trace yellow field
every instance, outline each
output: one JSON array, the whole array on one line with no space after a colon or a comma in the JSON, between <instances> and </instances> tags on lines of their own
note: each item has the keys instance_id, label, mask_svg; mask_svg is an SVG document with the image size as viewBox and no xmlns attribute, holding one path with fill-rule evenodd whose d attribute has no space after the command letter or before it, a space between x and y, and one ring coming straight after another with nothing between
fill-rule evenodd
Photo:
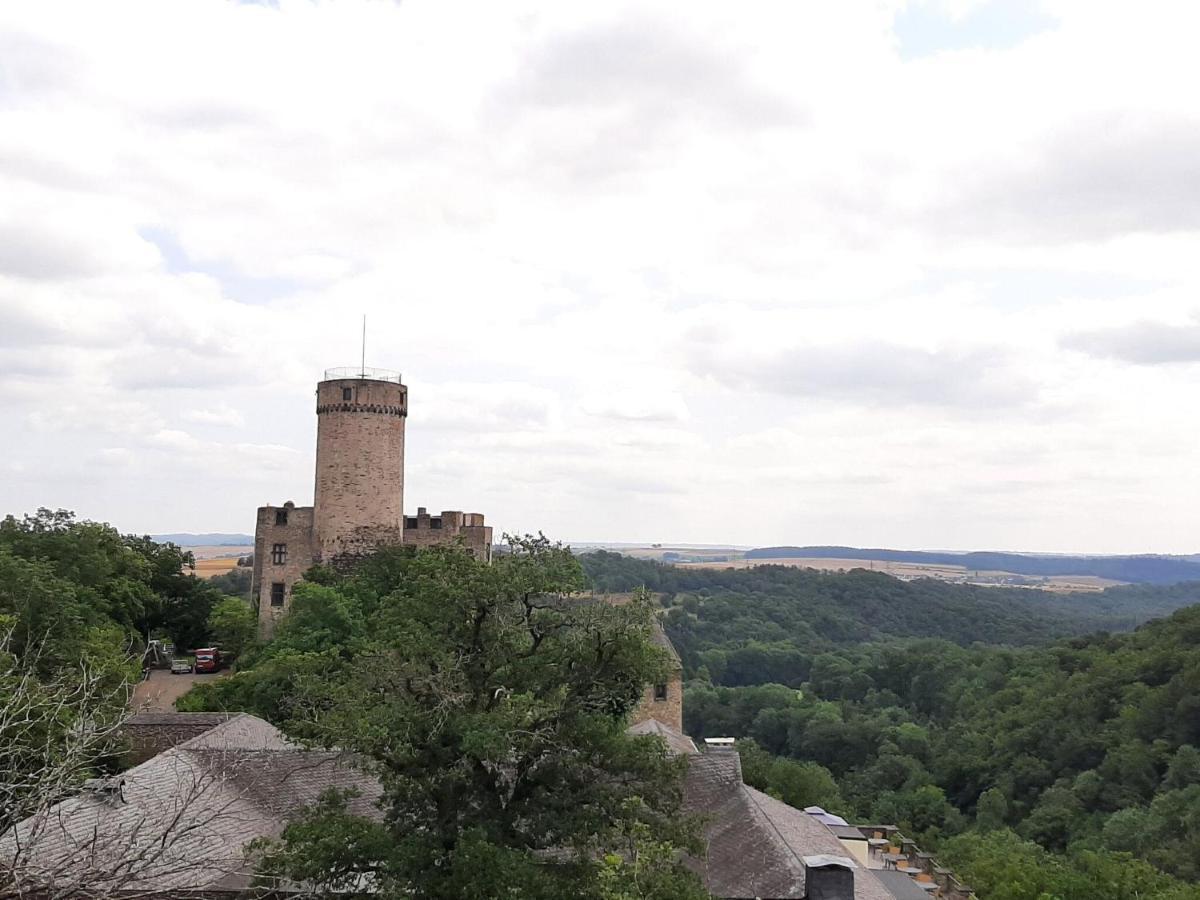
<instances>
[{"instance_id":1,"label":"yellow field","mask_svg":"<svg viewBox=\"0 0 1200 900\"><path fill-rule=\"evenodd\" d=\"M782 565L809 568L825 571L851 570L857 568L877 571L905 580L920 578L933 578L950 582L992 586L1038 587L1056 591L1085 592L1099 591L1122 582L1087 575L1069 576L1051 576L1043 580L1032 576L1021 576L1006 572L969 570L965 567L945 564L925 564L877 560L825 558L788 558L737 559L726 562L679 563L680 567L692 567L718 569L727 568L748 568L760 565ZM1013 584L1012 580L1027 582L1023 584Z\"/></svg>"},{"instance_id":2,"label":"yellow field","mask_svg":"<svg viewBox=\"0 0 1200 900\"><path fill-rule=\"evenodd\" d=\"M238 556L224 558L200 559L196 561L195 575L202 578L208 578L231 571L236 568Z\"/></svg>"}]
</instances>

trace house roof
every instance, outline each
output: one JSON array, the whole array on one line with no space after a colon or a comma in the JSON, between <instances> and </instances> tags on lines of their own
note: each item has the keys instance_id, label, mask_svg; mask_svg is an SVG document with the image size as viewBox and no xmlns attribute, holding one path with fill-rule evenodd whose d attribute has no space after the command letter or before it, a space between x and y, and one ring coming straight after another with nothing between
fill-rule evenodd
<instances>
[{"instance_id":1,"label":"house roof","mask_svg":"<svg viewBox=\"0 0 1200 900\"><path fill-rule=\"evenodd\" d=\"M703 816L707 822L704 834L707 850L706 857L693 863L712 894L724 898L773 898L777 900L799 900L805 896L805 856L822 855L843 857L847 853L835 835L817 819L743 783L739 755L733 750L720 750L690 757L684 795L686 811ZM870 870L854 865L855 900L892 900L891 896Z\"/></svg>"},{"instance_id":2,"label":"house roof","mask_svg":"<svg viewBox=\"0 0 1200 900\"><path fill-rule=\"evenodd\" d=\"M13 860L16 837L27 851L18 868L29 880L70 878L94 890L152 893L244 890L252 886L253 865L244 848L252 839L279 836L289 820L329 788L354 789L359 795L350 801L351 812L377 818L380 784L347 754L299 748L266 721L239 714L123 773L123 795L87 792L56 805L46 814L24 822L0 840L0 859ZM706 855L690 863L717 898L804 898L806 856L847 856L835 834L814 817L743 784L738 752L724 749L699 754L690 738L654 719L631 727L631 733L659 735L671 750L689 761L684 790L684 810L703 817ZM872 872L854 865L855 900L894 900Z\"/></svg>"},{"instance_id":3,"label":"house roof","mask_svg":"<svg viewBox=\"0 0 1200 900\"><path fill-rule=\"evenodd\" d=\"M892 870L882 870L874 873L895 900L928 900L929 894L917 884L911 876L903 872Z\"/></svg>"},{"instance_id":4,"label":"house roof","mask_svg":"<svg viewBox=\"0 0 1200 900\"><path fill-rule=\"evenodd\" d=\"M627 733L637 735L653 734L661 738L666 744L669 751L676 755L691 755L699 753L695 744L690 737L655 719L647 719L628 728Z\"/></svg>"},{"instance_id":5,"label":"house roof","mask_svg":"<svg viewBox=\"0 0 1200 900\"><path fill-rule=\"evenodd\" d=\"M23 822L0 840L0 856L31 882L53 880L60 886L71 883L94 890L153 892L247 889L252 883L253 867L243 848L254 838L277 836L292 816L330 787L355 788L362 794L351 803L355 813L370 813L380 789L376 780L355 768L347 754L306 750L293 745L274 726L254 717L239 713L199 736L155 756L119 776L120 790L107 793L85 792Z\"/></svg>"}]
</instances>

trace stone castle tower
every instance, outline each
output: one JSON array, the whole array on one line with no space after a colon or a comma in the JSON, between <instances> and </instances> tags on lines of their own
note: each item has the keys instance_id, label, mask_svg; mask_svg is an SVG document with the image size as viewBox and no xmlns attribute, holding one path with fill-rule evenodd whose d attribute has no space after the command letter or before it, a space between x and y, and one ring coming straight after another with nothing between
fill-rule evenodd
<instances>
[{"instance_id":1,"label":"stone castle tower","mask_svg":"<svg viewBox=\"0 0 1200 900\"><path fill-rule=\"evenodd\" d=\"M404 446L408 393L398 374L380 373L371 379L344 377L336 370L330 370L317 388L317 432L314 515L314 540L323 560L364 551L384 543L401 543L403 526Z\"/></svg>"},{"instance_id":2,"label":"stone castle tower","mask_svg":"<svg viewBox=\"0 0 1200 900\"><path fill-rule=\"evenodd\" d=\"M316 390L317 437L314 506L298 507L290 501L280 506L262 506L257 512L252 590L258 604L260 637L270 637L277 622L290 605L293 586L313 564L346 565L384 545L405 543L426 546L459 540L480 559L491 560L492 531L481 514L447 510L434 517L421 506L416 516L404 516L404 452L408 397L399 373L376 369L328 369Z\"/></svg>"}]
</instances>

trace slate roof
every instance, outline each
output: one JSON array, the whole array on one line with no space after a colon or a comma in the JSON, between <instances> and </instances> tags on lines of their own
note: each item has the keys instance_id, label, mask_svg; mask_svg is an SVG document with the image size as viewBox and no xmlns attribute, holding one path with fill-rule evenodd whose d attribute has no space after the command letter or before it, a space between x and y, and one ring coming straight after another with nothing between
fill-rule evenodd
<instances>
[{"instance_id":1,"label":"slate roof","mask_svg":"<svg viewBox=\"0 0 1200 900\"><path fill-rule=\"evenodd\" d=\"M329 788L354 788L361 794L351 802L351 812L378 818L379 781L356 766L349 754L301 749L271 725L250 715L239 714L123 773L123 797L86 792L57 805L43 818L26 820L15 830L23 845L32 849L20 869L31 878L55 876L60 887L66 874L92 889L164 893L244 890L252 885L253 865L243 849L251 839L278 836L291 818ZM689 758L684 794L685 811L704 817L705 857L690 862L716 897L791 900L805 897L804 856L847 856L833 832L815 818L744 784L736 750L718 750L700 754L689 737L651 719L629 729L636 734L658 734L672 751ZM854 867L855 900L894 900L873 872ZM0 838L0 861L13 859L14 833Z\"/></svg>"},{"instance_id":2,"label":"slate roof","mask_svg":"<svg viewBox=\"0 0 1200 900\"><path fill-rule=\"evenodd\" d=\"M893 870L881 871L873 873L889 891L895 900L928 900L929 894L915 883L914 879L909 875L903 872Z\"/></svg>"},{"instance_id":3,"label":"slate roof","mask_svg":"<svg viewBox=\"0 0 1200 900\"><path fill-rule=\"evenodd\" d=\"M237 714L231 713L203 712L146 711L137 713L128 719L126 724L134 726L165 726L178 725L201 726L215 726L228 720Z\"/></svg>"},{"instance_id":4,"label":"slate roof","mask_svg":"<svg viewBox=\"0 0 1200 900\"><path fill-rule=\"evenodd\" d=\"M628 728L627 733L637 735L653 734L663 739L671 753L677 755L691 755L699 753L696 746L690 737L655 719L647 719Z\"/></svg>"},{"instance_id":5,"label":"slate roof","mask_svg":"<svg viewBox=\"0 0 1200 900\"><path fill-rule=\"evenodd\" d=\"M705 880L709 892L721 898L770 898L774 900L799 900L806 895L803 857L815 855L846 856L846 851L833 833L815 818L742 783L739 754L731 750L718 750L690 757L684 795L686 811L703 816L707 822L704 834L707 850L705 858L692 865ZM870 870L854 867L855 900L894 900Z\"/></svg>"},{"instance_id":6,"label":"slate roof","mask_svg":"<svg viewBox=\"0 0 1200 900\"><path fill-rule=\"evenodd\" d=\"M243 849L254 838L278 836L289 819L329 787L357 788L362 795L351 803L354 812L377 815L372 802L379 794L378 782L353 766L353 760L345 754L305 750L290 743L276 728L254 717L239 713L210 730L152 758L120 775L121 795L86 792L56 805L45 815L27 820L0 840L0 859L13 860L18 840L25 849L18 870L29 879L88 886L92 890L155 892L248 889L254 870Z\"/></svg>"}]
</instances>

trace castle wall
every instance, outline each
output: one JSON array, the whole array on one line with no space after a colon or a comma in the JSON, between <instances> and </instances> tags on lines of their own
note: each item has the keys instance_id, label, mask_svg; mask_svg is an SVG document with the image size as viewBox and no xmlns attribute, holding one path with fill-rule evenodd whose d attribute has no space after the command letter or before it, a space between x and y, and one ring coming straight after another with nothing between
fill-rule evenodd
<instances>
[{"instance_id":1,"label":"castle wall","mask_svg":"<svg viewBox=\"0 0 1200 900\"><path fill-rule=\"evenodd\" d=\"M642 700L631 716L630 724L636 724L649 719L653 719L682 733L683 729L683 687L681 670L674 670L664 685L648 685L643 693ZM659 692L665 685L665 697L659 697Z\"/></svg>"},{"instance_id":2,"label":"castle wall","mask_svg":"<svg viewBox=\"0 0 1200 900\"><path fill-rule=\"evenodd\" d=\"M477 513L464 513L460 511L444 511L438 516L431 516L424 507L420 507L416 516L405 517L403 543L420 547L426 547L459 541L481 561L490 562L493 536L493 528L484 524L484 515Z\"/></svg>"},{"instance_id":3,"label":"castle wall","mask_svg":"<svg viewBox=\"0 0 1200 900\"><path fill-rule=\"evenodd\" d=\"M268 506L260 507L257 512L252 590L257 600L260 638L270 638L278 621L290 607L293 586L315 562L313 549L314 507L297 507L289 502L282 507ZM282 604L276 606L275 602L275 584L284 584ZM277 544L284 547L284 562L276 563L274 551ZM287 523L279 523L280 518L285 518Z\"/></svg>"},{"instance_id":4,"label":"castle wall","mask_svg":"<svg viewBox=\"0 0 1200 900\"><path fill-rule=\"evenodd\" d=\"M349 378L321 381L317 389L318 434L316 456L314 540L318 559L336 565L338 557L356 558L383 544L402 542L403 528L404 441L407 410L407 387L396 382L368 379Z\"/></svg>"}]
</instances>

